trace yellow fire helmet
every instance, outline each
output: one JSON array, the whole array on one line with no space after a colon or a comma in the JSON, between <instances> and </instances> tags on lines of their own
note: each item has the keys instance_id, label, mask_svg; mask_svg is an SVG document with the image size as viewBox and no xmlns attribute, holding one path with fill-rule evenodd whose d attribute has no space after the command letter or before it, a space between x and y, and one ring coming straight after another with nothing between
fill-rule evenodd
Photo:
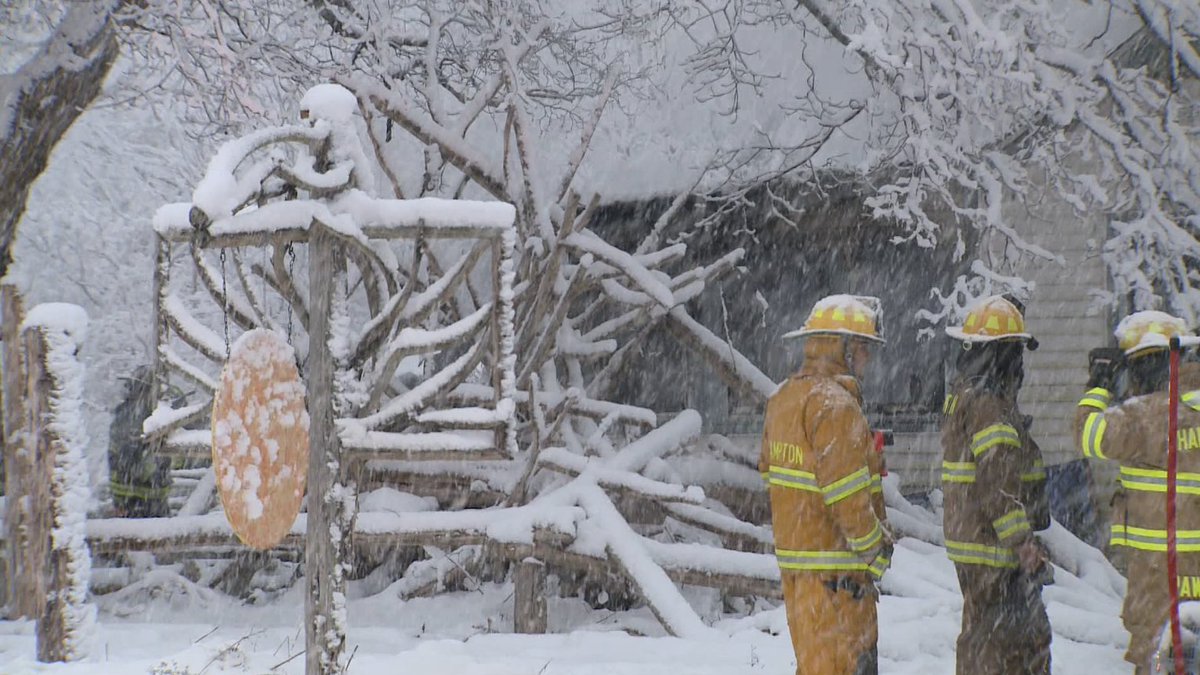
<instances>
[{"instance_id":1,"label":"yellow fire helmet","mask_svg":"<svg viewBox=\"0 0 1200 675\"><path fill-rule=\"evenodd\" d=\"M814 336L842 336L859 338L878 343L884 343L878 321L880 310L880 301L875 297L840 294L826 297L816 303L801 329L785 333L783 338L798 338Z\"/></svg>"},{"instance_id":2,"label":"yellow fire helmet","mask_svg":"<svg viewBox=\"0 0 1200 675\"><path fill-rule=\"evenodd\" d=\"M1029 342L1033 340L1033 336L1026 332L1024 318L1020 309L1009 300L999 295L994 295L978 299L970 306L964 325L947 327L945 331L950 337L967 343L979 343L1015 340Z\"/></svg>"},{"instance_id":3,"label":"yellow fire helmet","mask_svg":"<svg viewBox=\"0 0 1200 675\"><path fill-rule=\"evenodd\" d=\"M1114 333L1121 348L1127 357L1144 355L1150 351L1169 348L1170 338L1187 335L1188 330L1184 320L1161 311L1148 310L1136 312L1127 316L1120 321Z\"/></svg>"}]
</instances>

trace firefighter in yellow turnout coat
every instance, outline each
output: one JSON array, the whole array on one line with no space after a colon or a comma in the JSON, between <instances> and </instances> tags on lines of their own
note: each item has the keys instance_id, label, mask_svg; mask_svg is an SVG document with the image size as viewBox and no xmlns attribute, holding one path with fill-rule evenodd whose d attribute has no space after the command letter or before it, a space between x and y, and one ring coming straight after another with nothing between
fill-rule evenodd
<instances>
[{"instance_id":1,"label":"firefighter in yellow turnout coat","mask_svg":"<svg viewBox=\"0 0 1200 675\"><path fill-rule=\"evenodd\" d=\"M1074 426L1085 457L1119 462L1119 476L1122 492L1112 514L1111 545L1125 547L1128 558L1128 584L1121 617L1131 637L1125 659L1135 664L1138 673L1149 673L1157 634L1167 620L1170 603L1166 562L1167 523L1166 518L1168 391L1168 338L1186 333L1186 323L1163 312L1147 311L1130 315L1117 326L1118 350L1094 349L1091 355L1089 388L1078 404ZM1178 585L1180 600L1200 600L1200 364L1191 362L1181 364L1178 436L1177 511ZM1111 408L1117 362L1124 360L1133 397Z\"/></svg>"},{"instance_id":2,"label":"firefighter in yellow turnout coat","mask_svg":"<svg viewBox=\"0 0 1200 675\"><path fill-rule=\"evenodd\" d=\"M946 400L942 437L943 451L944 531L948 556L954 562L963 598L962 629L957 641L957 674L977 675L1050 672L1050 627L1040 589L1052 572L1033 533L1048 528L1051 521L1045 491L1045 473L1040 450L1030 437L1015 400L1023 377L1023 349L1037 345L1025 330L1021 309L1005 297L990 296L973 305L963 326L947 328L947 334L961 342L956 379Z\"/></svg>"},{"instance_id":3,"label":"firefighter in yellow turnout coat","mask_svg":"<svg viewBox=\"0 0 1200 675\"><path fill-rule=\"evenodd\" d=\"M877 300L841 295L818 301L802 329L784 336L805 338L803 367L784 383L767 404L760 468L769 485L776 550L798 675L864 675L877 673L877 582L889 564L891 545L882 501L881 461L874 449L862 410L859 382L871 342L881 342L876 325Z\"/></svg>"}]
</instances>

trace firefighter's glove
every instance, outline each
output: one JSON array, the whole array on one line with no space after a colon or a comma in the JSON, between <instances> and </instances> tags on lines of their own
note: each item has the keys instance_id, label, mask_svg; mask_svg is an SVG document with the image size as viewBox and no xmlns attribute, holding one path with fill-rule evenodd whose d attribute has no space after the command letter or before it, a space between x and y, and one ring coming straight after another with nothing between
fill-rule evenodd
<instances>
[{"instance_id":1,"label":"firefighter's glove","mask_svg":"<svg viewBox=\"0 0 1200 675\"><path fill-rule=\"evenodd\" d=\"M1020 544L1017 551L1020 567L1025 576L1040 586L1051 585L1054 580L1054 572L1050 559L1049 551L1041 541L1034 536Z\"/></svg>"},{"instance_id":2,"label":"firefighter's glove","mask_svg":"<svg viewBox=\"0 0 1200 675\"><path fill-rule=\"evenodd\" d=\"M1089 352L1089 379L1087 385L1088 389L1099 387L1110 391L1114 389L1117 377L1123 364L1124 353L1118 348L1101 347L1093 349Z\"/></svg>"},{"instance_id":3,"label":"firefighter's glove","mask_svg":"<svg viewBox=\"0 0 1200 675\"><path fill-rule=\"evenodd\" d=\"M1035 536L1034 540L1040 552L1042 563L1034 579L1040 586L1052 585L1055 580L1055 574L1049 549L1041 539Z\"/></svg>"},{"instance_id":4,"label":"firefighter's glove","mask_svg":"<svg viewBox=\"0 0 1200 675\"><path fill-rule=\"evenodd\" d=\"M874 558L868 565L868 572L873 580L878 582L890 566L894 547L889 537L884 543Z\"/></svg>"}]
</instances>

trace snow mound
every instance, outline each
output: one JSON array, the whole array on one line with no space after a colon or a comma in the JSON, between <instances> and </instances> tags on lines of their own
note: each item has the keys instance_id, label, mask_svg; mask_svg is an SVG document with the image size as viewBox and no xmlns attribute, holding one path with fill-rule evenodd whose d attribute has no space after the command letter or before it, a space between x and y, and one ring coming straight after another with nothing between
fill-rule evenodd
<instances>
[{"instance_id":1,"label":"snow mound","mask_svg":"<svg viewBox=\"0 0 1200 675\"><path fill-rule=\"evenodd\" d=\"M329 120L333 122L344 122L350 120L357 108L357 97L347 89L337 84L326 83L317 85L309 89L300 100L300 110L302 115L307 114L313 117Z\"/></svg>"}]
</instances>

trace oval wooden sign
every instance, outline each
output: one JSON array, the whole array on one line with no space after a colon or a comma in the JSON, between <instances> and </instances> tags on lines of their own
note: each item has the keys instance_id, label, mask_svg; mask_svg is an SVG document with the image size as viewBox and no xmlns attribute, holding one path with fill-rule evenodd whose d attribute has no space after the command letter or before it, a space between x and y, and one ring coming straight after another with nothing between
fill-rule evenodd
<instances>
[{"instance_id":1,"label":"oval wooden sign","mask_svg":"<svg viewBox=\"0 0 1200 675\"><path fill-rule=\"evenodd\" d=\"M252 548L265 549L275 546L287 535L300 510L304 493L309 457L309 419L305 403L305 387L299 376L292 347L276 332L258 329L244 333L232 346L229 358L222 371L220 385L214 399L212 416L213 462L217 486L227 519L241 541Z\"/></svg>"}]
</instances>

